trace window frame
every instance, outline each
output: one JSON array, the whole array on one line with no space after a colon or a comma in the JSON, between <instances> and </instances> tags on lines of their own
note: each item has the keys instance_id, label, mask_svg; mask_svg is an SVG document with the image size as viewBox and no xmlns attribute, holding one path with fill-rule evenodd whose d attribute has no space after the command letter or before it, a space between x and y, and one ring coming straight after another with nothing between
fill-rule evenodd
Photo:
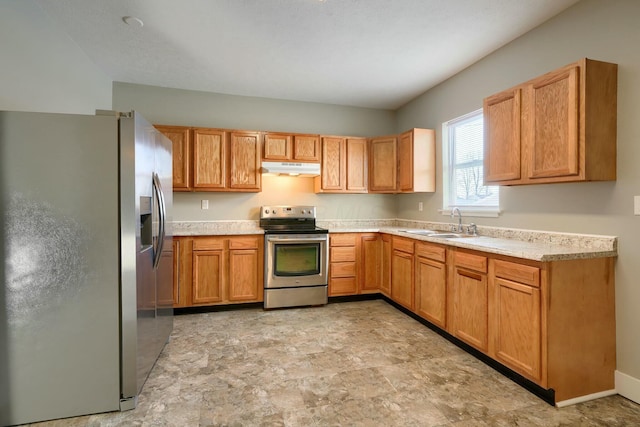
<instances>
[{"instance_id":1,"label":"window frame","mask_svg":"<svg viewBox=\"0 0 640 427\"><path fill-rule=\"evenodd\" d=\"M478 217L497 217L501 214L500 205L500 192L498 186L498 206L482 206L456 205L451 203L453 193L452 184L455 180L453 175L455 170L452 166L453 150L453 142L450 136L450 126L471 120L479 115L483 115L483 109L481 108L447 121L442 124L442 155L443 203L443 207L439 212L444 215L450 215L453 208L457 207L463 215Z\"/></svg>"}]
</instances>

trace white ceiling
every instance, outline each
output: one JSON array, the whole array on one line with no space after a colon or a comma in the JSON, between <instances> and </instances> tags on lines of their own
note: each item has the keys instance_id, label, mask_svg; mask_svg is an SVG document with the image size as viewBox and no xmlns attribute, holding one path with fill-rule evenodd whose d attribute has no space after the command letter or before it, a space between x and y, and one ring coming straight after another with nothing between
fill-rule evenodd
<instances>
[{"instance_id":1,"label":"white ceiling","mask_svg":"<svg viewBox=\"0 0 640 427\"><path fill-rule=\"evenodd\" d=\"M36 0L42 8L113 81L240 95L387 109L395 109L512 40L534 28L579 0L126 0ZM128 26L123 21L123 16L136 16L145 23L142 27Z\"/></svg>"}]
</instances>

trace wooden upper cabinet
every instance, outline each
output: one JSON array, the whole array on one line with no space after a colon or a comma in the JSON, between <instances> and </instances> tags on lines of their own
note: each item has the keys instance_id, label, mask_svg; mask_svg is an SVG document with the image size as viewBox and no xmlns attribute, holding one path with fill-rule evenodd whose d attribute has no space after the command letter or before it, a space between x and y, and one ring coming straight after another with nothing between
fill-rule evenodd
<instances>
[{"instance_id":1,"label":"wooden upper cabinet","mask_svg":"<svg viewBox=\"0 0 640 427\"><path fill-rule=\"evenodd\" d=\"M263 159L271 161L287 161L310 162L320 162L321 153L320 152L320 139L318 135L303 135L279 133L273 133L269 132L264 134L264 146Z\"/></svg>"},{"instance_id":2,"label":"wooden upper cabinet","mask_svg":"<svg viewBox=\"0 0 640 427\"><path fill-rule=\"evenodd\" d=\"M393 136L372 138L369 143L369 192L386 193L395 193L397 188L397 138Z\"/></svg>"},{"instance_id":3,"label":"wooden upper cabinet","mask_svg":"<svg viewBox=\"0 0 640 427\"><path fill-rule=\"evenodd\" d=\"M292 157L292 136L287 134L266 133L264 136L264 150L263 159L268 160L290 160Z\"/></svg>"},{"instance_id":4,"label":"wooden upper cabinet","mask_svg":"<svg viewBox=\"0 0 640 427\"><path fill-rule=\"evenodd\" d=\"M261 191L261 136L259 132L233 131L229 133L230 146L229 153L229 189L236 191Z\"/></svg>"},{"instance_id":5,"label":"wooden upper cabinet","mask_svg":"<svg viewBox=\"0 0 640 427\"><path fill-rule=\"evenodd\" d=\"M322 161L320 177L315 178L315 192L350 193L367 193L367 139L361 138L322 136L321 141Z\"/></svg>"},{"instance_id":6,"label":"wooden upper cabinet","mask_svg":"<svg viewBox=\"0 0 640 427\"><path fill-rule=\"evenodd\" d=\"M193 130L193 155L194 159L193 178L193 189L198 190L225 189L227 182L226 158L227 154L226 131L217 129L200 129L198 128Z\"/></svg>"},{"instance_id":7,"label":"wooden upper cabinet","mask_svg":"<svg viewBox=\"0 0 640 427\"><path fill-rule=\"evenodd\" d=\"M430 129L420 129L416 128L403 133L398 137L398 188L399 192L435 192L435 131Z\"/></svg>"},{"instance_id":8,"label":"wooden upper cabinet","mask_svg":"<svg viewBox=\"0 0 640 427\"><path fill-rule=\"evenodd\" d=\"M563 182L616 180L617 96L617 65L585 58L493 96L484 99L485 133L485 151L484 166L486 183L508 185Z\"/></svg>"},{"instance_id":9,"label":"wooden upper cabinet","mask_svg":"<svg viewBox=\"0 0 640 427\"><path fill-rule=\"evenodd\" d=\"M484 151L484 165L485 181L495 182L515 180L520 180L521 174L521 88L508 90L485 99L483 104L484 116L484 136L485 140Z\"/></svg>"},{"instance_id":10,"label":"wooden upper cabinet","mask_svg":"<svg viewBox=\"0 0 640 427\"><path fill-rule=\"evenodd\" d=\"M191 148L190 127L174 126L166 126L156 125L155 127L169 139L172 141L173 165L173 191L189 191L191 184L190 170L191 162L191 155L190 157Z\"/></svg>"},{"instance_id":11,"label":"wooden upper cabinet","mask_svg":"<svg viewBox=\"0 0 640 427\"><path fill-rule=\"evenodd\" d=\"M321 157L320 146L320 137L317 135L293 135L293 160L304 162L320 162Z\"/></svg>"}]
</instances>

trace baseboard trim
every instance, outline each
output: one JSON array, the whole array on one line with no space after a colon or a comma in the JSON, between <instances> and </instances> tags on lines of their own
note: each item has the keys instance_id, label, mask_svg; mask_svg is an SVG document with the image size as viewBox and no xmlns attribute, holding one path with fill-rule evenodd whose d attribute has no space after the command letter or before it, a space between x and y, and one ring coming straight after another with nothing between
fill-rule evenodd
<instances>
[{"instance_id":1,"label":"baseboard trim","mask_svg":"<svg viewBox=\"0 0 640 427\"><path fill-rule=\"evenodd\" d=\"M561 401L555 403L558 408L566 407L572 405L589 401L609 396L613 395L618 394L617 389L611 389L613 390L608 390L578 397Z\"/></svg>"},{"instance_id":2,"label":"baseboard trim","mask_svg":"<svg viewBox=\"0 0 640 427\"><path fill-rule=\"evenodd\" d=\"M616 370L615 373L615 385L617 393L628 399L640 404L640 379L628 375Z\"/></svg>"}]
</instances>

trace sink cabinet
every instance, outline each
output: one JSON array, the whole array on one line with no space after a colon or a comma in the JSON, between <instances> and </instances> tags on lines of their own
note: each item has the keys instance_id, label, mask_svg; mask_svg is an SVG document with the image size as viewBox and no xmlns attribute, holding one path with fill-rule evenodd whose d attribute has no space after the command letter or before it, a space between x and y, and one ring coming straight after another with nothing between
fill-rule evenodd
<instances>
[{"instance_id":1,"label":"sink cabinet","mask_svg":"<svg viewBox=\"0 0 640 427\"><path fill-rule=\"evenodd\" d=\"M509 185L564 182L616 180L617 84L617 65L586 58L487 98L483 102L485 134L484 175L486 184Z\"/></svg>"}]
</instances>

